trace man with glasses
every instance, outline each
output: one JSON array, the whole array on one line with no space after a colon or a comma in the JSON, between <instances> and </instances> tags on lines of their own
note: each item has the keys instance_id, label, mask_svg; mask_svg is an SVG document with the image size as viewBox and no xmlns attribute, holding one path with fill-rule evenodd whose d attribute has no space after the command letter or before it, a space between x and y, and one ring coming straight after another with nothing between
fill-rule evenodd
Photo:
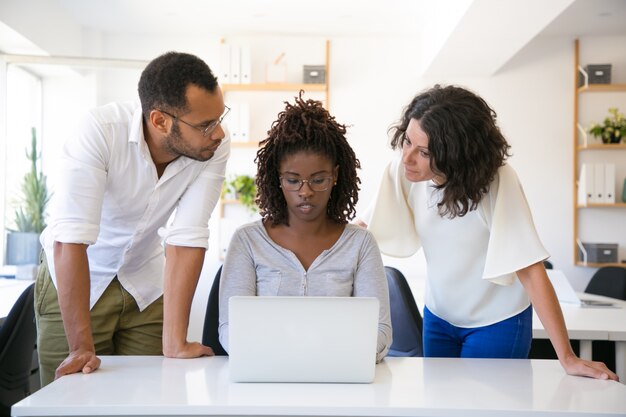
<instances>
[{"instance_id":1,"label":"man with glasses","mask_svg":"<svg viewBox=\"0 0 626 417\"><path fill-rule=\"evenodd\" d=\"M92 110L81 120L78 131L63 147L61 170L53 198L51 220L41 239L44 250L36 285L36 311L41 378L43 386L59 376L77 372L90 373L100 366L98 355L164 355L170 357L189 358L213 354L211 348L187 340L190 307L208 246L208 220L219 198L231 145L220 124L228 112L216 79L206 63L191 54L169 52L150 62L141 75L138 89L141 105L130 103L114 103Z\"/></svg>"}]
</instances>

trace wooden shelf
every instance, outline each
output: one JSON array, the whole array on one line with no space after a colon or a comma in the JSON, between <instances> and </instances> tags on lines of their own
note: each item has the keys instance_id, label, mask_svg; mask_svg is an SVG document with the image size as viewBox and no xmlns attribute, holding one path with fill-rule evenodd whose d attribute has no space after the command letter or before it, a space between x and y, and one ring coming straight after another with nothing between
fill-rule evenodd
<instances>
[{"instance_id":1,"label":"wooden shelf","mask_svg":"<svg viewBox=\"0 0 626 417\"><path fill-rule=\"evenodd\" d=\"M581 209L588 208L626 208L626 203L621 202L618 202L614 203L592 203L584 205L577 205L577 208Z\"/></svg>"},{"instance_id":2,"label":"wooden shelf","mask_svg":"<svg viewBox=\"0 0 626 417\"><path fill-rule=\"evenodd\" d=\"M598 144L579 145L577 148L578 151L589 150L626 150L626 143L613 144L609 144L597 143Z\"/></svg>"},{"instance_id":3,"label":"wooden shelf","mask_svg":"<svg viewBox=\"0 0 626 417\"><path fill-rule=\"evenodd\" d=\"M324 92L328 89L326 84L315 84L293 83L262 83L258 84L224 84L220 86L224 92L229 91L295 91L304 90L305 92L316 91Z\"/></svg>"},{"instance_id":4,"label":"wooden shelf","mask_svg":"<svg viewBox=\"0 0 626 417\"><path fill-rule=\"evenodd\" d=\"M576 261L576 265L581 266L591 267L595 267L597 268L609 266L626 268L626 263L593 263L589 262L585 263L581 261Z\"/></svg>"},{"instance_id":5,"label":"wooden shelf","mask_svg":"<svg viewBox=\"0 0 626 417\"><path fill-rule=\"evenodd\" d=\"M626 150L626 143L610 144L603 144L598 138L593 138L593 143L589 143L591 138L579 123L581 108L581 95L589 93L620 93L620 98L626 90L626 84L588 84L580 87L576 84L578 79L580 66L580 43L577 38L574 43L574 75L573 79L574 103L573 109L574 113L573 124L573 174L572 183L574 195L577 195L581 162L592 161L597 163L608 156L605 152L602 156L596 153L585 153L591 151L618 151L619 165L623 163L624 155L621 151ZM581 261L577 242L578 238L590 238L589 234L581 237L579 233L583 225L583 221L587 222L592 218L598 221L601 216L609 214L605 211L580 212L584 209L605 209L609 210L626 208L626 203L620 201L613 203L597 203L579 204L574 198L573 207L573 235L572 244L574 265L597 268L607 266L616 266L626 268L626 263L585 263ZM596 96L599 102L613 101L613 96ZM624 219L624 212L613 212L609 215ZM621 238L611 239L622 246L624 242ZM602 239L603 233L593 233L596 238ZM617 164L615 158L611 155L611 162ZM621 185L621 176L615 180ZM595 103L595 107L600 104ZM599 223L605 225L608 223Z\"/></svg>"},{"instance_id":6,"label":"wooden shelf","mask_svg":"<svg viewBox=\"0 0 626 417\"><path fill-rule=\"evenodd\" d=\"M589 84L589 85L578 87L578 93L593 92L621 92L626 91L626 84Z\"/></svg>"}]
</instances>

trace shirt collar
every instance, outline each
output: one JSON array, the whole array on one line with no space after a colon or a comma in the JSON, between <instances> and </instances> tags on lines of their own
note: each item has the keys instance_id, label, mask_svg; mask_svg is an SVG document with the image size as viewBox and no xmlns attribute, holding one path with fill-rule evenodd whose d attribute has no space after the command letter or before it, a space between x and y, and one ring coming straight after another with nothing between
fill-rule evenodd
<instances>
[{"instance_id":1,"label":"shirt collar","mask_svg":"<svg viewBox=\"0 0 626 417\"><path fill-rule=\"evenodd\" d=\"M134 111L133 116L131 123L129 127L129 142L136 143L145 142L144 138L143 125L143 115L141 106L138 104Z\"/></svg>"}]
</instances>

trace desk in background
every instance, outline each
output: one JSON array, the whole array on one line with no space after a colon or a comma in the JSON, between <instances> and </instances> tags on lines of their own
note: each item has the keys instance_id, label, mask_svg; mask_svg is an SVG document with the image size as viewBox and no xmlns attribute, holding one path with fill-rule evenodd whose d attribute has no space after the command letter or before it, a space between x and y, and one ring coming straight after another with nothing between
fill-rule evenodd
<instances>
[{"instance_id":1,"label":"desk in background","mask_svg":"<svg viewBox=\"0 0 626 417\"><path fill-rule=\"evenodd\" d=\"M26 288L31 285L34 281L28 280L23 280L0 278L0 324L2 323L19 297Z\"/></svg>"},{"instance_id":2,"label":"desk in background","mask_svg":"<svg viewBox=\"0 0 626 417\"><path fill-rule=\"evenodd\" d=\"M622 382L626 384L626 301L584 293L579 296L586 298L613 302L614 306L610 307L596 306L590 306L584 307L572 304L561 304L569 338L580 340L580 358L592 360L592 340L609 340L615 342L615 354L616 372ZM533 338L544 339L549 338L535 312L533 319Z\"/></svg>"},{"instance_id":3,"label":"desk in background","mask_svg":"<svg viewBox=\"0 0 626 417\"><path fill-rule=\"evenodd\" d=\"M546 360L412 358L387 358L376 366L376 378L373 384L340 384L230 383L228 357L208 357L193 359L171 359L155 356L103 356L101 369L90 375L76 374L61 378L13 406L12 416L106 415L112 416L184 415L189 416L244 416L263 415L286 416L449 416L467 417L539 415L543 417L575 413L576 417L604 415L626 415L626 385L615 382L566 375L557 361Z\"/></svg>"}]
</instances>

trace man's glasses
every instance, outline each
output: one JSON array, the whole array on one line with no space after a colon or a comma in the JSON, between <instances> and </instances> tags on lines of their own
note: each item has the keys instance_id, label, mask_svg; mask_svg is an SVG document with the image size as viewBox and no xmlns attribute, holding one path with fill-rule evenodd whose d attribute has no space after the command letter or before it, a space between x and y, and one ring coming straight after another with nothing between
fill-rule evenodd
<instances>
[{"instance_id":1,"label":"man's glasses","mask_svg":"<svg viewBox=\"0 0 626 417\"><path fill-rule=\"evenodd\" d=\"M307 180L300 179L280 176L282 177L279 177L282 188L288 191L295 192L300 190L305 183L309 184L310 189L317 192L325 191L329 189L333 178L332 176L311 178Z\"/></svg>"},{"instance_id":2,"label":"man's glasses","mask_svg":"<svg viewBox=\"0 0 626 417\"><path fill-rule=\"evenodd\" d=\"M195 125L185 121L179 117L160 109L157 109L161 112L171 117L175 120L179 121L197 130L201 133L203 137L210 135L222 122L230 110L231 107L225 106L225 111L223 115L218 119L211 122L205 125Z\"/></svg>"}]
</instances>

